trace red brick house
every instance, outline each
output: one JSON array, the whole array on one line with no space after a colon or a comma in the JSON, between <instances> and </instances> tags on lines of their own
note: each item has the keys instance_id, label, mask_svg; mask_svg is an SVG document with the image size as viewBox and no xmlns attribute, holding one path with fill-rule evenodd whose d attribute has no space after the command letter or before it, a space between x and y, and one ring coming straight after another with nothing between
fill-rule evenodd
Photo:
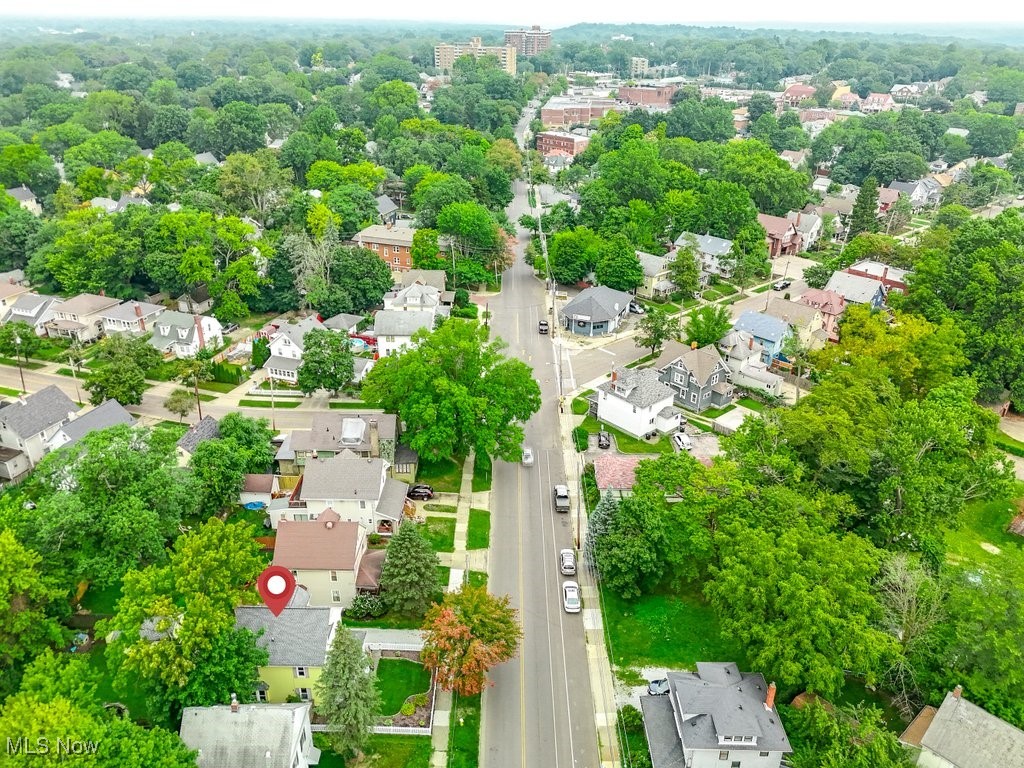
<instances>
[{"instance_id":1,"label":"red brick house","mask_svg":"<svg viewBox=\"0 0 1024 768\"><path fill-rule=\"evenodd\" d=\"M589 144L590 138L562 131L546 131L536 134L536 148L543 156L557 150L565 151L570 157L574 157L584 151Z\"/></svg>"},{"instance_id":2,"label":"red brick house","mask_svg":"<svg viewBox=\"0 0 1024 768\"><path fill-rule=\"evenodd\" d=\"M781 99L784 106L794 108L799 106L802 101L812 98L816 92L816 88L810 85L798 83L794 83L787 88L783 93Z\"/></svg>"},{"instance_id":3,"label":"red brick house","mask_svg":"<svg viewBox=\"0 0 1024 768\"><path fill-rule=\"evenodd\" d=\"M808 288L799 299L800 303L820 311L823 319L823 328L826 332L830 341L838 343L838 324L839 318L846 309L846 301L844 297L834 291L820 289Z\"/></svg>"},{"instance_id":4,"label":"red brick house","mask_svg":"<svg viewBox=\"0 0 1024 768\"><path fill-rule=\"evenodd\" d=\"M782 255L793 255L799 253L801 249L801 236L793 221L787 218L762 214L758 214L758 221L766 231L766 240L769 251L769 258L774 259Z\"/></svg>"},{"instance_id":5,"label":"red brick house","mask_svg":"<svg viewBox=\"0 0 1024 768\"><path fill-rule=\"evenodd\" d=\"M407 227L384 225L372 225L357 233L353 238L353 244L370 250L377 254L393 271L406 271L412 268L411 248L414 235L416 231L413 227Z\"/></svg>"},{"instance_id":6,"label":"red brick house","mask_svg":"<svg viewBox=\"0 0 1024 768\"><path fill-rule=\"evenodd\" d=\"M667 107L671 105L671 100L678 87L674 85L667 85L663 86L623 86L618 89L617 96L618 100L632 105L655 106Z\"/></svg>"}]
</instances>

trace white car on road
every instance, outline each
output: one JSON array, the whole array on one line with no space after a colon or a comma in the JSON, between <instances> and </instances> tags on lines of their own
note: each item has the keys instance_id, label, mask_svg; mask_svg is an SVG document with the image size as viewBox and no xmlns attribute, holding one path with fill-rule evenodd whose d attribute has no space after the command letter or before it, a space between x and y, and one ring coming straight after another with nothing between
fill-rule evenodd
<instances>
[{"instance_id":1,"label":"white car on road","mask_svg":"<svg viewBox=\"0 0 1024 768\"><path fill-rule=\"evenodd\" d=\"M522 464L527 467L533 466L534 462L534 456L533 452L531 448L528 447L523 449L522 454Z\"/></svg>"},{"instance_id":2,"label":"white car on road","mask_svg":"<svg viewBox=\"0 0 1024 768\"><path fill-rule=\"evenodd\" d=\"M579 613L581 610L581 602L579 585L573 581L567 581L562 584L564 610L568 613Z\"/></svg>"}]
</instances>

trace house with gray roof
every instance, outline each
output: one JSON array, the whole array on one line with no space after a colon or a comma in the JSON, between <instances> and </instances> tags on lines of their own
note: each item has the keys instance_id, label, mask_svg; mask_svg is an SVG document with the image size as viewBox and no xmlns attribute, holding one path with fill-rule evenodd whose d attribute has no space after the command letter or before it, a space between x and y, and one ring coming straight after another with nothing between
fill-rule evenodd
<instances>
[{"instance_id":1,"label":"house with gray roof","mask_svg":"<svg viewBox=\"0 0 1024 768\"><path fill-rule=\"evenodd\" d=\"M681 412L673 404L674 391L660 380L658 371L651 369L632 369L621 367L613 369L610 380L596 387L596 414L598 421L612 425L635 437L640 438L653 432L667 433L676 431L681 424Z\"/></svg>"},{"instance_id":2,"label":"house with gray roof","mask_svg":"<svg viewBox=\"0 0 1024 768\"><path fill-rule=\"evenodd\" d=\"M197 768L238 768L245 766L264 768L308 768L320 762L320 750L313 745L310 718L311 703L269 704L240 704L233 700L231 704L206 707L186 707L183 712L179 735L188 748L196 751Z\"/></svg>"},{"instance_id":3,"label":"house with gray roof","mask_svg":"<svg viewBox=\"0 0 1024 768\"><path fill-rule=\"evenodd\" d=\"M24 293L16 298L9 306L3 318L1 323L20 322L30 325L38 336L46 335L46 324L55 317L55 308L61 304L63 300L56 297L32 293Z\"/></svg>"},{"instance_id":4,"label":"house with gray roof","mask_svg":"<svg viewBox=\"0 0 1024 768\"><path fill-rule=\"evenodd\" d=\"M411 311L428 312L436 313L441 305L441 291L435 287L418 282L383 295L383 305L385 310Z\"/></svg>"},{"instance_id":5,"label":"house with gray roof","mask_svg":"<svg viewBox=\"0 0 1024 768\"><path fill-rule=\"evenodd\" d=\"M55 385L51 385L35 393L20 397L16 401L0 403L0 447L6 450L0 463L0 479L14 480L33 468L48 452L47 443L56 432L73 419L78 409L77 405Z\"/></svg>"},{"instance_id":6,"label":"house with gray roof","mask_svg":"<svg viewBox=\"0 0 1024 768\"><path fill-rule=\"evenodd\" d=\"M224 342L222 324L215 317L169 310L160 314L150 326L152 333L148 343L166 357L180 359L193 357L202 349L207 348L216 349L222 346Z\"/></svg>"},{"instance_id":7,"label":"house with gray roof","mask_svg":"<svg viewBox=\"0 0 1024 768\"><path fill-rule=\"evenodd\" d=\"M640 699L652 768L721 768L725 766L736 768L779 768L785 755L793 751L775 705L775 683L767 685L761 673L742 673L734 662L697 662L695 672L667 672L669 692L662 696L644 695Z\"/></svg>"},{"instance_id":8,"label":"house with gray roof","mask_svg":"<svg viewBox=\"0 0 1024 768\"><path fill-rule=\"evenodd\" d=\"M348 334L355 333L358 325L363 320L363 316L353 314L341 313L323 321L323 326L329 330L341 333Z\"/></svg>"},{"instance_id":9,"label":"house with gray roof","mask_svg":"<svg viewBox=\"0 0 1024 768\"><path fill-rule=\"evenodd\" d=\"M385 225L392 225L396 222L399 207L392 199L386 195L381 195L376 197L376 205L380 224Z\"/></svg>"},{"instance_id":10,"label":"house with gray roof","mask_svg":"<svg viewBox=\"0 0 1024 768\"><path fill-rule=\"evenodd\" d=\"M433 270L412 269L398 274L399 284L403 287L407 287L415 283L419 283L432 286L443 292L446 292L446 272L443 270Z\"/></svg>"},{"instance_id":11,"label":"house with gray roof","mask_svg":"<svg viewBox=\"0 0 1024 768\"><path fill-rule=\"evenodd\" d=\"M210 311L213 306L213 299L210 294L208 284L202 283L191 288L179 296L176 300L179 312L191 314L203 314Z\"/></svg>"},{"instance_id":12,"label":"house with gray roof","mask_svg":"<svg viewBox=\"0 0 1024 768\"><path fill-rule=\"evenodd\" d=\"M297 380L297 371L301 366L304 347L304 339L309 332L315 330L327 330L316 315L311 315L304 318L280 324L269 339L270 356L263 366L270 377L294 384Z\"/></svg>"},{"instance_id":13,"label":"house with gray roof","mask_svg":"<svg viewBox=\"0 0 1024 768\"><path fill-rule=\"evenodd\" d=\"M731 373L731 380L734 385L743 387L777 397L782 396L783 378L769 370L762 357L764 348L749 332L732 330L719 340L717 347Z\"/></svg>"},{"instance_id":14,"label":"house with gray roof","mask_svg":"<svg viewBox=\"0 0 1024 768\"><path fill-rule=\"evenodd\" d=\"M42 213L42 209L34 192L23 184L19 187L9 188L5 190L6 194L12 197L18 202L20 207L31 212L34 216L40 216Z\"/></svg>"},{"instance_id":15,"label":"house with gray roof","mask_svg":"<svg viewBox=\"0 0 1024 768\"><path fill-rule=\"evenodd\" d=\"M663 298L676 289L670 278L670 269L674 258L671 254L667 256L660 256L637 250L635 254L643 269L644 277L643 283L637 288L636 293L640 297L648 299Z\"/></svg>"},{"instance_id":16,"label":"house with gray roof","mask_svg":"<svg viewBox=\"0 0 1024 768\"><path fill-rule=\"evenodd\" d=\"M983 767L1024 768L1024 732L964 698L961 686L957 686L953 691L947 693L940 707L925 706L899 738L902 743L916 752L916 765L922 768L979 768Z\"/></svg>"},{"instance_id":17,"label":"house with gray roof","mask_svg":"<svg viewBox=\"0 0 1024 768\"><path fill-rule=\"evenodd\" d=\"M655 364L660 381L672 389L676 403L686 409L699 413L709 408L720 408L731 403L733 398L733 387L730 380L730 370L713 344L699 348L691 348L667 360L664 354Z\"/></svg>"},{"instance_id":18,"label":"house with gray roof","mask_svg":"<svg viewBox=\"0 0 1024 768\"><path fill-rule=\"evenodd\" d=\"M128 301L105 310L100 316L104 325L105 334L116 333L139 334L151 332L153 322L164 313L166 308L162 305L137 301Z\"/></svg>"},{"instance_id":19,"label":"house with gray roof","mask_svg":"<svg viewBox=\"0 0 1024 768\"><path fill-rule=\"evenodd\" d=\"M51 337L65 338L85 343L97 340L103 334L103 325L102 314L120 304L120 300L102 295L83 293L63 302L55 308L54 317L46 324L47 334Z\"/></svg>"},{"instance_id":20,"label":"house with gray roof","mask_svg":"<svg viewBox=\"0 0 1024 768\"><path fill-rule=\"evenodd\" d=\"M110 399L91 409L75 416L71 421L61 426L48 440L46 444L47 451L50 452L62 447L75 444L86 435L92 432L124 424L133 425L137 422L134 417L119 404L116 400Z\"/></svg>"},{"instance_id":21,"label":"house with gray roof","mask_svg":"<svg viewBox=\"0 0 1024 768\"><path fill-rule=\"evenodd\" d=\"M194 155L194 159L196 163L202 166L208 166L219 165L220 163L215 155L210 152L202 152Z\"/></svg>"},{"instance_id":22,"label":"house with gray roof","mask_svg":"<svg viewBox=\"0 0 1024 768\"><path fill-rule=\"evenodd\" d=\"M435 314L431 311L406 311L394 309L385 309L377 312L374 316L373 333L377 341L378 356L382 358L398 354L403 350L414 346L412 336L422 329L433 330Z\"/></svg>"},{"instance_id":23,"label":"house with gray roof","mask_svg":"<svg viewBox=\"0 0 1024 768\"><path fill-rule=\"evenodd\" d=\"M674 245L676 249L692 246L696 253L700 268L702 285L707 285L713 275L727 279L731 278L735 260L731 256L733 242L729 240L712 236L708 234L701 235L684 231L675 241Z\"/></svg>"},{"instance_id":24,"label":"house with gray roof","mask_svg":"<svg viewBox=\"0 0 1024 768\"><path fill-rule=\"evenodd\" d=\"M243 605L235 608L236 628L249 630L255 634L263 633L256 642L269 653L267 667L322 667L333 636L334 624L329 607L315 607L308 605L309 596L307 591L297 587L295 593L298 600L293 598L277 617L264 605Z\"/></svg>"},{"instance_id":25,"label":"house with gray roof","mask_svg":"<svg viewBox=\"0 0 1024 768\"><path fill-rule=\"evenodd\" d=\"M349 411L341 412L334 411L319 414L309 430L296 430L287 435L275 457L281 474L288 475L302 474L306 463L313 458L328 459L344 451L363 458L381 458L390 463L394 462L397 445L398 425L395 414L376 413L362 414Z\"/></svg>"},{"instance_id":26,"label":"house with gray roof","mask_svg":"<svg viewBox=\"0 0 1024 768\"><path fill-rule=\"evenodd\" d=\"M906 182L894 180L888 185L889 189L895 190L904 195L909 199L911 206L915 209L938 205L941 201L943 189L940 183L929 176L912 181Z\"/></svg>"},{"instance_id":27,"label":"house with gray roof","mask_svg":"<svg viewBox=\"0 0 1024 768\"><path fill-rule=\"evenodd\" d=\"M369 531L387 535L393 533L401 522L406 500L407 484L388 476L389 463L380 458L363 458L350 451L343 450L328 458L313 457L306 460L300 482L292 493L289 508L270 512L271 524L276 529L283 520L297 521L314 520L329 508L339 515L340 520L359 523Z\"/></svg>"},{"instance_id":28,"label":"house with gray roof","mask_svg":"<svg viewBox=\"0 0 1024 768\"><path fill-rule=\"evenodd\" d=\"M820 310L806 304L776 297L768 298L764 312L768 315L784 321L789 324L794 333L798 336L802 345L811 350L819 349L824 346L828 339L828 335L824 327L824 318Z\"/></svg>"},{"instance_id":29,"label":"house with gray roof","mask_svg":"<svg viewBox=\"0 0 1024 768\"><path fill-rule=\"evenodd\" d=\"M623 323L628 314L628 307L633 298L630 294L604 286L595 286L584 289L561 309L562 326L572 333L585 336L595 336L615 333Z\"/></svg>"},{"instance_id":30,"label":"house with gray roof","mask_svg":"<svg viewBox=\"0 0 1024 768\"><path fill-rule=\"evenodd\" d=\"M832 291L840 296L848 303L865 304L873 308L880 308L885 304L886 294L885 288L880 280L852 274L845 272L834 272L825 286L825 291Z\"/></svg>"},{"instance_id":31,"label":"house with gray roof","mask_svg":"<svg viewBox=\"0 0 1024 768\"><path fill-rule=\"evenodd\" d=\"M186 433L176 442L176 452L179 466L186 466L198 445L207 440L220 438L219 425L216 419L211 416L206 416L198 422L190 427Z\"/></svg>"},{"instance_id":32,"label":"house with gray roof","mask_svg":"<svg viewBox=\"0 0 1024 768\"><path fill-rule=\"evenodd\" d=\"M747 332L763 347L762 360L766 365L771 366L773 361L782 357L782 351L786 341L793 331L787 321L759 312L749 310L742 313L733 325L733 329Z\"/></svg>"}]
</instances>

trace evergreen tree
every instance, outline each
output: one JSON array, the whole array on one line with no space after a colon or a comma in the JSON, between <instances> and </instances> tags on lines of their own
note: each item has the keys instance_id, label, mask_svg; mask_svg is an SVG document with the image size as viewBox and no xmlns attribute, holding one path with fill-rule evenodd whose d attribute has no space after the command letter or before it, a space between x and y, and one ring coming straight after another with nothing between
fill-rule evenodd
<instances>
[{"instance_id":1,"label":"evergreen tree","mask_svg":"<svg viewBox=\"0 0 1024 768\"><path fill-rule=\"evenodd\" d=\"M878 183L874 176L868 176L863 182L855 202L851 215L849 237L853 237L863 232L876 232L878 228L877 210L878 206Z\"/></svg>"},{"instance_id":2,"label":"evergreen tree","mask_svg":"<svg viewBox=\"0 0 1024 768\"><path fill-rule=\"evenodd\" d=\"M314 685L316 712L325 718L329 729L327 735L335 751L343 756L357 753L363 748L380 713L380 698L370 661L361 644L349 629L339 626L329 651L320 677Z\"/></svg>"},{"instance_id":3,"label":"evergreen tree","mask_svg":"<svg viewBox=\"0 0 1024 768\"><path fill-rule=\"evenodd\" d=\"M588 562L592 564L596 563L595 553L601 539L608 531L611 519L617 507L617 500L607 492L600 500L594 510L589 516L586 539L584 546L584 553Z\"/></svg>"},{"instance_id":4,"label":"evergreen tree","mask_svg":"<svg viewBox=\"0 0 1024 768\"><path fill-rule=\"evenodd\" d=\"M438 559L429 542L419 534L416 525L408 522L399 528L398 532L393 536L387 550L387 558L382 568L381 585L386 603L391 610L421 616L433 602L437 594L436 573Z\"/></svg>"}]
</instances>

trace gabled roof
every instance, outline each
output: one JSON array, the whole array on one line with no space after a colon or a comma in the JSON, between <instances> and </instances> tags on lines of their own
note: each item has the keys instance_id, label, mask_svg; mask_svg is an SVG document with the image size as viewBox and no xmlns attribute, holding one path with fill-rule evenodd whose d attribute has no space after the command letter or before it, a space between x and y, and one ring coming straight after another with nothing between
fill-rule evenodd
<instances>
[{"instance_id":1,"label":"gabled roof","mask_svg":"<svg viewBox=\"0 0 1024 768\"><path fill-rule=\"evenodd\" d=\"M786 217L796 228L802 234L808 234L821 224L821 219L817 214L806 212L798 212L792 211L787 213Z\"/></svg>"},{"instance_id":2,"label":"gabled roof","mask_svg":"<svg viewBox=\"0 0 1024 768\"><path fill-rule=\"evenodd\" d=\"M388 336L410 337L417 331L423 329L431 329L433 325L433 313L425 311L379 310L374 316L374 332L377 337Z\"/></svg>"},{"instance_id":3,"label":"gabled roof","mask_svg":"<svg viewBox=\"0 0 1024 768\"><path fill-rule=\"evenodd\" d=\"M376 199L377 210L379 215L384 216L388 215L398 210L398 207L392 199L386 195L379 195Z\"/></svg>"},{"instance_id":4,"label":"gabled roof","mask_svg":"<svg viewBox=\"0 0 1024 768\"><path fill-rule=\"evenodd\" d=\"M255 474L251 473L244 474L244 481L242 491L249 493L261 493L268 494L273 492L275 475L266 473Z\"/></svg>"},{"instance_id":5,"label":"gabled roof","mask_svg":"<svg viewBox=\"0 0 1024 768\"><path fill-rule=\"evenodd\" d=\"M211 416L205 416L202 420L191 426L187 432L180 438L176 445L190 454L194 452L196 447L201 443L211 439L218 439L220 436L218 421Z\"/></svg>"},{"instance_id":6,"label":"gabled roof","mask_svg":"<svg viewBox=\"0 0 1024 768\"><path fill-rule=\"evenodd\" d=\"M743 363L751 359L758 360L763 352L765 347L752 336L748 331L732 330L720 339L718 343L718 349L722 352L731 360Z\"/></svg>"},{"instance_id":7,"label":"gabled roof","mask_svg":"<svg viewBox=\"0 0 1024 768\"><path fill-rule=\"evenodd\" d=\"M194 155L195 162L200 165L217 165L219 162L216 156L210 152L202 152Z\"/></svg>"},{"instance_id":8,"label":"gabled roof","mask_svg":"<svg viewBox=\"0 0 1024 768\"><path fill-rule=\"evenodd\" d=\"M800 302L817 309L821 310L823 314L836 316L840 314L845 310L846 300L839 294L831 290L809 288L804 292L800 298Z\"/></svg>"},{"instance_id":9,"label":"gabled roof","mask_svg":"<svg viewBox=\"0 0 1024 768\"><path fill-rule=\"evenodd\" d=\"M742 313L732 326L736 329L748 331L757 338L773 342L781 341L790 334L789 324L779 319L756 311L749 310Z\"/></svg>"},{"instance_id":10,"label":"gabled roof","mask_svg":"<svg viewBox=\"0 0 1024 768\"><path fill-rule=\"evenodd\" d=\"M307 500L356 500L377 501L382 493L385 463L382 459L337 455L326 459L311 459L306 462L300 492L301 498Z\"/></svg>"},{"instance_id":11,"label":"gabled roof","mask_svg":"<svg viewBox=\"0 0 1024 768\"><path fill-rule=\"evenodd\" d=\"M642 369L638 370L622 367L614 369L612 379L597 386L599 390L606 392L609 396L619 398L638 408L646 408L666 400L671 403L674 394L672 389L659 380L657 371L653 369Z\"/></svg>"},{"instance_id":12,"label":"gabled roof","mask_svg":"<svg viewBox=\"0 0 1024 768\"><path fill-rule=\"evenodd\" d=\"M921 746L944 759L957 768L971 768L983 766L1024 766L1024 732L965 699L955 691L947 694L921 739Z\"/></svg>"},{"instance_id":13,"label":"gabled roof","mask_svg":"<svg viewBox=\"0 0 1024 768\"><path fill-rule=\"evenodd\" d=\"M305 336L312 330L327 330L316 315L312 315L295 322L291 322L280 325L271 340L272 341L279 337L286 337L301 351L304 347L303 345Z\"/></svg>"},{"instance_id":14,"label":"gabled roof","mask_svg":"<svg viewBox=\"0 0 1024 768\"><path fill-rule=\"evenodd\" d=\"M681 367L696 378L698 385L702 387L706 386L716 369L720 366L728 370L720 354L713 344L696 349L689 349L661 368L662 373L668 367Z\"/></svg>"},{"instance_id":15,"label":"gabled roof","mask_svg":"<svg viewBox=\"0 0 1024 768\"><path fill-rule=\"evenodd\" d=\"M795 230L793 223L788 218L759 213L757 216L758 221L764 228L769 237L778 238L784 237Z\"/></svg>"},{"instance_id":16,"label":"gabled roof","mask_svg":"<svg viewBox=\"0 0 1024 768\"><path fill-rule=\"evenodd\" d=\"M675 241L675 245L683 248L691 237L695 242L698 253L706 255L722 256L730 253L733 241L708 235L700 235L683 231Z\"/></svg>"},{"instance_id":17,"label":"gabled roof","mask_svg":"<svg viewBox=\"0 0 1024 768\"><path fill-rule=\"evenodd\" d=\"M334 411L319 414L309 430L296 430L290 434L290 448L294 451L337 451L347 447L357 452L364 452L370 450L370 423L376 421L380 440L395 440L397 431L397 417L393 414L376 413L364 414ZM357 430L352 426L357 422L361 422L363 427Z\"/></svg>"},{"instance_id":18,"label":"gabled roof","mask_svg":"<svg viewBox=\"0 0 1024 768\"><path fill-rule=\"evenodd\" d=\"M576 316L586 316L590 318L590 322L600 322L607 321L620 316L628 311L628 306L633 297L628 293L612 289L606 286L595 286L583 290L563 307L562 312L563 316L571 317Z\"/></svg>"},{"instance_id":19,"label":"gabled roof","mask_svg":"<svg viewBox=\"0 0 1024 768\"><path fill-rule=\"evenodd\" d=\"M324 664L332 628L329 607L288 606L276 617L265 605L253 606L240 606L235 608L236 627L247 629L256 634L263 630L263 634L256 643L269 651L268 666L301 666L318 667Z\"/></svg>"},{"instance_id":20,"label":"gabled roof","mask_svg":"<svg viewBox=\"0 0 1024 768\"><path fill-rule=\"evenodd\" d=\"M431 285L440 290L444 291L446 287L446 274L444 270L432 270L412 269L401 273L400 278L400 284L405 287L417 282L427 285Z\"/></svg>"},{"instance_id":21,"label":"gabled roof","mask_svg":"<svg viewBox=\"0 0 1024 768\"><path fill-rule=\"evenodd\" d=\"M358 566L362 528L358 522L342 521L336 512L327 508L316 520L304 521L281 520L278 525L274 553L273 564L293 570L327 570L354 571Z\"/></svg>"},{"instance_id":22,"label":"gabled roof","mask_svg":"<svg viewBox=\"0 0 1024 768\"><path fill-rule=\"evenodd\" d=\"M76 315L80 317L101 313L119 304L120 300L116 298L86 293L82 293L63 302L59 308L60 312Z\"/></svg>"},{"instance_id":23,"label":"gabled roof","mask_svg":"<svg viewBox=\"0 0 1024 768\"><path fill-rule=\"evenodd\" d=\"M50 385L41 390L0 408L0 423L23 439L39 434L67 419L78 410L78 406L55 385Z\"/></svg>"},{"instance_id":24,"label":"gabled roof","mask_svg":"<svg viewBox=\"0 0 1024 768\"><path fill-rule=\"evenodd\" d=\"M36 195L26 185L20 185L22 186L6 189L6 194L12 197L19 202L32 202L36 201Z\"/></svg>"},{"instance_id":25,"label":"gabled roof","mask_svg":"<svg viewBox=\"0 0 1024 768\"><path fill-rule=\"evenodd\" d=\"M89 433L122 424L134 425L137 420L128 412L116 400L110 399L89 411L79 416L60 429L69 439L68 445L73 444Z\"/></svg>"},{"instance_id":26,"label":"gabled roof","mask_svg":"<svg viewBox=\"0 0 1024 768\"><path fill-rule=\"evenodd\" d=\"M821 320L820 311L804 304L779 298L770 298L764 314L777 318L797 327L805 327L816 320Z\"/></svg>"},{"instance_id":27,"label":"gabled roof","mask_svg":"<svg viewBox=\"0 0 1024 768\"><path fill-rule=\"evenodd\" d=\"M656 277L664 273L668 270L672 260L664 256L660 256L641 251L636 249L635 253L643 269L645 277Z\"/></svg>"},{"instance_id":28,"label":"gabled roof","mask_svg":"<svg viewBox=\"0 0 1024 768\"><path fill-rule=\"evenodd\" d=\"M847 302L863 304L871 303L874 297L880 292L884 295L883 284L877 280L843 272L835 272L830 278L824 289L833 291L841 295Z\"/></svg>"},{"instance_id":29,"label":"gabled roof","mask_svg":"<svg viewBox=\"0 0 1024 768\"><path fill-rule=\"evenodd\" d=\"M440 303L441 291L436 287L419 283L414 283L397 291L388 293L384 297L385 306L392 308L409 307L424 308L424 309L437 307Z\"/></svg>"},{"instance_id":30,"label":"gabled roof","mask_svg":"<svg viewBox=\"0 0 1024 768\"><path fill-rule=\"evenodd\" d=\"M100 316L106 320L131 321L141 317L143 318L162 313L166 309L163 306L146 302L129 301L103 311Z\"/></svg>"},{"instance_id":31,"label":"gabled roof","mask_svg":"<svg viewBox=\"0 0 1024 768\"><path fill-rule=\"evenodd\" d=\"M348 332L359 324L364 318L360 315L341 313L323 321L323 326L330 330Z\"/></svg>"},{"instance_id":32,"label":"gabled roof","mask_svg":"<svg viewBox=\"0 0 1024 768\"><path fill-rule=\"evenodd\" d=\"M8 314L5 321L14 322L29 317L33 322L37 322L44 312L50 307L59 305L61 300L55 297L38 294L31 293L19 295L10 307L11 311L18 310L17 315Z\"/></svg>"},{"instance_id":33,"label":"gabled roof","mask_svg":"<svg viewBox=\"0 0 1024 768\"><path fill-rule=\"evenodd\" d=\"M201 753L197 758L198 768L238 768L242 766L258 766L262 768L293 768L293 748L298 734L309 717L310 703L293 704L241 704L235 713L229 705L208 707L187 707L183 710L180 736L186 746Z\"/></svg>"}]
</instances>

